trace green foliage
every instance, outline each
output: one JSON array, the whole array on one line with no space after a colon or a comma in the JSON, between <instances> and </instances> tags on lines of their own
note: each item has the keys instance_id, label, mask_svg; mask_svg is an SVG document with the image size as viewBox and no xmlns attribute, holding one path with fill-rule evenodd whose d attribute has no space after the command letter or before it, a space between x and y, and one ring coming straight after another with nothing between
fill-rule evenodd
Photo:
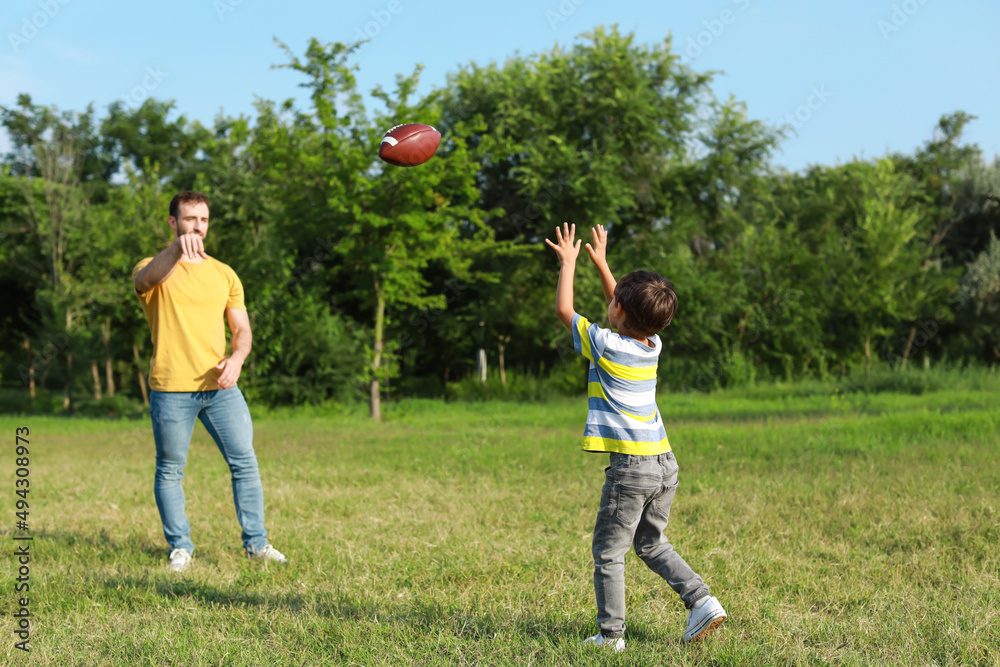
<instances>
[{"instance_id":1,"label":"green foliage","mask_svg":"<svg viewBox=\"0 0 1000 667\"><path fill-rule=\"evenodd\" d=\"M319 404L331 400L344 403L356 400L363 395L360 390L365 372L364 343L365 331L344 318L330 312L328 305L307 294L296 293L283 304L272 303L268 321L257 329L256 338L265 340L270 350L266 362L255 362L247 387L251 396L255 395L269 404Z\"/></svg>"},{"instance_id":2,"label":"green foliage","mask_svg":"<svg viewBox=\"0 0 1000 667\"><path fill-rule=\"evenodd\" d=\"M870 342L872 337L882 337L891 332L884 325L884 321L913 320L927 313L920 310L936 307L932 302L935 295L928 283L928 273L925 269L930 250L918 235L922 211L913 200L913 182L898 173L890 160L884 159L873 165L857 163L848 166L861 172L855 181L860 185L853 225L845 236L843 255L834 259L840 285L841 310L852 313L862 332L866 359L870 360Z\"/></svg>"},{"instance_id":3,"label":"green foliage","mask_svg":"<svg viewBox=\"0 0 1000 667\"><path fill-rule=\"evenodd\" d=\"M469 401L505 401L543 403L568 396L578 396L582 402L586 393L586 367L579 363L561 365L554 368L546 375L535 375L529 371L507 370L505 374L506 383L502 382L499 371L488 371L485 383L481 383L480 378L471 376L447 385L445 396L446 400Z\"/></svg>"},{"instance_id":4,"label":"green foliage","mask_svg":"<svg viewBox=\"0 0 1000 667\"><path fill-rule=\"evenodd\" d=\"M962 296L974 300L977 313L981 313L988 305L996 305L1000 298L1000 241L991 231L989 245L974 261L970 263L962 284Z\"/></svg>"},{"instance_id":5,"label":"green foliage","mask_svg":"<svg viewBox=\"0 0 1000 667\"><path fill-rule=\"evenodd\" d=\"M138 108L129 109L121 101L109 105L107 118L101 123L101 132L107 152L116 156L121 163L142 170L147 178L154 179L163 173L176 190L190 189L196 167L195 160L198 151L208 141L209 131L196 122L189 124L185 116L168 118L176 104L172 101L158 101L149 97ZM158 174L146 172L151 168L157 168Z\"/></svg>"},{"instance_id":6,"label":"green foliage","mask_svg":"<svg viewBox=\"0 0 1000 667\"><path fill-rule=\"evenodd\" d=\"M387 376L381 368L386 350L384 334L386 310L399 307L440 308L446 303L442 296L433 292L426 273L433 269L462 280L495 280L491 274L471 270L474 257L482 252L503 253L503 247L493 244L491 230L482 223L485 212L478 207L474 170L462 136L454 134L436 158L416 170L387 167L376 159L381 131L402 122L437 123L436 99L432 95L412 104L410 100L419 83L419 67L410 77L398 76L393 96L377 87L372 94L385 104L386 111L368 119L347 59L356 47L338 43L325 46L312 39L304 62L286 48L290 61L287 67L307 76L313 104L312 115L298 114L293 133L307 133L301 143L326 157L305 165L304 178L337 185L323 202L336 232L331 254L336 258L331 278L354 290L353 295L373 314L374 330L369 376L372 382L372 413L378 418L379 381ZM341 110L338 99L347 99Z\"/></svg>"}]
</instances>

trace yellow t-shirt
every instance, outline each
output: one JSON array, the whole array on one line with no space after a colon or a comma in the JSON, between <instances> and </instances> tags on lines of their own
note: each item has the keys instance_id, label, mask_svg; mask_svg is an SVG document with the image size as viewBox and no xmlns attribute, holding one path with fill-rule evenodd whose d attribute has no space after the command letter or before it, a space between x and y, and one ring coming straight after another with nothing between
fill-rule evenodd
<instances>
[{"instance_id":1,"label":"yellow t-shirt","mask_svg":"<svg viewBox=\"0 0 1000 667\"><path fill-rule=\"evenodd\" d=\"M144 293L137 293L150 328L153 350L149 380L150 388L157 391L176 392L217 390L220 371L214 367L226 357L225 312L228 308L245 310L243 287L236 273L227 265L209 257L198 263L179 262L166 280ZM132 278L154 258L146 257L133 267Z\"/></svg>"}]
</instances>

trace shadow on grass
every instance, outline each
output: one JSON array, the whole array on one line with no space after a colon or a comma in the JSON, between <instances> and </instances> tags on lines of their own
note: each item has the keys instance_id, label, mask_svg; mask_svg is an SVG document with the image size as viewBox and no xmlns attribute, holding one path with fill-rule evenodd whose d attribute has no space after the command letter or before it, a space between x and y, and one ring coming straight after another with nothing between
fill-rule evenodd
<instances>
[{"instance_id":1,"label":"shadow on grass","mask_svg":"<svg viewBox=\"0 0 1000 667\"><path fill-rule=\"evenodd\" d=\"M388 603L347 596L311 595L295 593L270 593L247 589L248 578L242 574L230 585L186 579L177 579L165 572L167 579L155 574L138 577L98 576L91 579L109 592L125 589L144 590L166 599L184 604L195 602L204 607L226 609L237 607L252 607L264 612L290 612L317 616L338 623L391 627L415 633L435 633L446 631L455 637L475 641L488 641L512 633L530 640L547 641L558 638L572 645L597 631L593 614L581 619L568 618L554 608L551 613L533 614L523 610L509 615L503 612L432 600L424 598ZM640 622L630 623L627 634L631 641L652 642L671 641L659 629L651 628ZM265 577L249 576L251 580L271 579L275 573L261 572Z\"/></svg>"},{"instance_id":2,"label":"shadow on grass","mask_svg":"<svg viewBox=\"0 0 1000 667\"><path fill-rule=\"evenodd\" d=\"M527 600L533 609L509 608L507 601L494 605L486 593L481 600L450 601L434 590L414 591L411 599L392 601L378 599L380 591L355 595L327 591L311 592L280 591L296 587L297 571L286 567L267 568L257 563L246 562L230 572L198 568L181 575L166 570L166 547L142 535L128 535L122 540L103 531L88 533L57 530L36 532L35 541L51 543L45 550L53 553L53 547L70 558L88 561L89 569L75 572L89 586L102 592L97 599L114 600L130 605L153 596L187 607L193 603L208 610L244 608L265 612L302 614L363 627L385 626L415 633L445 633L472 641L487 641L512 634L534 641L574 644L597 631L593 610L568 618L561 609L537 609L538 600ZM630 641L672 643L672 637L665 636L661 628L648 626L640 621L630 621L627 634ZM482 591L489 592L491 582L483 580ZM222 576L231 576L232 580L220 581Z\"/></svg>"}]
</instances>

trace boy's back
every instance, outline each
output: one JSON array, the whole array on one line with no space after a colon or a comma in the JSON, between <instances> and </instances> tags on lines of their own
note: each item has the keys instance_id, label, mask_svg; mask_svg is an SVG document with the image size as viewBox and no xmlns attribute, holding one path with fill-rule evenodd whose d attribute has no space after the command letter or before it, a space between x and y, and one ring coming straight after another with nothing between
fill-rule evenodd
<instances>
[{"instance_id":1,"label":"boy's back","mask_svg":"<svg viewBox=\"0 0 1000 667\"><path fill-rule=\"evenodd\" d=\"M578 314L574 314L572 325L575 350L591 362L588 380L589 409L584 435L583 448L588 451L644 455L654 455L671 450L655 398L658 359L662 346L659 335L648 337L649 345L600 327Z\"/></svg>"}]
</instances>

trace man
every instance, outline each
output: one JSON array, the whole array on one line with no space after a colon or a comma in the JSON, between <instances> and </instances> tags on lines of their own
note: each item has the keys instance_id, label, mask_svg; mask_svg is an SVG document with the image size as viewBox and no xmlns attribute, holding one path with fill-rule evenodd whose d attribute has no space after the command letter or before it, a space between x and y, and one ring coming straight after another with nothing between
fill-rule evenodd
<instances>
[{"instance_id":1,"label":"man","mask_svg":"<svg viewBox=\"0 0 1000 667\"><path fill-rule=\"evenodd\" d=\"M253 429L248 407L237 384L243 364L251 349L252 336L241 283L234 270L205 253L204 242L209 226L209 200L204 194L185 190L171 199L168 222L175 234L175 241L155 257L142 259L132 270L135 290L149 324L154 348L149 379L152 424L156 449L155 497L169 548L169 568L175 572L187 569L195 552L186 515L182 481L195 420L200 418L230 467L234 500L245 552L252 558L283 563L288 560L268 543L264 520L263 491L252 441ZM227 357L223 314L232 334L232 353Z\"/></svg>"}]
</instances>

